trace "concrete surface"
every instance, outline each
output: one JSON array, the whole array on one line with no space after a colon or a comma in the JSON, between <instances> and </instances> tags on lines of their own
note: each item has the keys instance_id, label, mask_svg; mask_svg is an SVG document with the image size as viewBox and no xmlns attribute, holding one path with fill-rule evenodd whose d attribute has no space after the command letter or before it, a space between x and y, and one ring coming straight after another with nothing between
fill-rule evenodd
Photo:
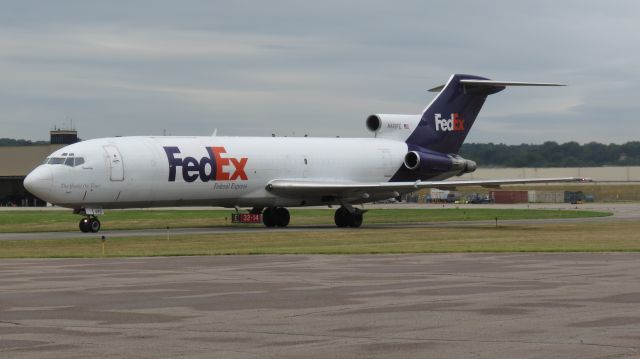
<instances>
[{"instance_id":1,"label":"concrete surface","mask_svg":"<svg viewBox=\"0 0 640 359\"><path fill-rule=\"evenodd\" d=\"M4 260L0 262L0 358L407 358L414 357L455 358L482 357L493 358L594 358L640 356L640 253L609 254L471 254L340 256L230 256L112 259Z\"/></svg>"}]
</instances>

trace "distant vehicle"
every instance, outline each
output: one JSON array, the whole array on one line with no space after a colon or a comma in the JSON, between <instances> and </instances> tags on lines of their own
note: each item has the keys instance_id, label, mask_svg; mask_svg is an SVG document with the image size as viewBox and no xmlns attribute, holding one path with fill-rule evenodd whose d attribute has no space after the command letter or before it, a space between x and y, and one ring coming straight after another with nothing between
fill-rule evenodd
<instances>
[{"instance_id":1,"label":"distant vehicle","mask_svg":"<svg viewBox=\"0 0 640 359\"><path fill-rule=\"evenodd\" d=\"M448 193L446 199L445 198L446 203L454 203L459 202L460 198L460 195L456 193Z\"/></svg>"},{"instance_id":2,"label":"distant vehicle","mask_svg":"<svg viewBox=\"0 0 640 359\"><path fill-rule=\"evenodd\" d=\"M565 191L564 194L564 201L565 203L576 204L581 204L586 202L590 202L590 203L595 201L595 197L591 194L585 194L581 191Z\"/></svg>"},{"instance_id":3,"label":"distant vehicle","mask_svg":"<svg viewBox=\"0 0 640 359\"><path fill-rule=\"evenodd\" d=\"M493 203L493 202L489 195L485 195L477 193L467 196L466 202L472 204L486 204Z\"/></svg>"},{"instance_id":4,"label":"distant vehicle","mask_svg":"<svg viewBox=\"0 0 640 359\"><path fill-rule=\"evenodd\" d=\"M575 177L532 179L473 180L442 181L448 178L475 171L476 163L457 154L488 95L497 93L509 86L561 86L557 84L495 81L472 75L452 75L446 84L430 90L439 93L422 113L413 115L373 114L366 119L366 127L374 133L374 138L304 138L193 136L148 136L105 138L84 141L67 146L54 152L23 181L29 191L47 202L72 209L83 217L79 225L82 232L98 232L101 226L97 216L103 214L104 209L119 208L177 206L199 206L250 207L250 214L259 214L266 227L289 225L290 215L286 207L337 205L334 220L337 227L358 227L362 224L364 211L354 205L393 198L424 188L453 188L461 186L494 186L506 184L585 181Z\"/></svg>"}]
</instances>

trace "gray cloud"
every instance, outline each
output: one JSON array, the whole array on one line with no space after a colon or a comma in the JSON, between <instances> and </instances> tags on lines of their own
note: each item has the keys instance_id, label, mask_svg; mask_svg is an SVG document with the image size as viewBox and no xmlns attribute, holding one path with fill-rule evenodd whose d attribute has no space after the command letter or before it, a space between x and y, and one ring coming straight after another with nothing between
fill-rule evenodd
<instances>
[{"instance_id":1,"label":"gray cloud","mask_svg":"<svg viewBox=\"0 0 640 359\"><path fill-rule=\"evenodd\" d=\"M634 1L617 1L613 4L594 1L489 1L397 1L308 2L292 1L113 1L109 2L69 1L48 2L24 0L3 2L0 25L0 137L45 139L49 128L72 117L83 139L115 135L161 134L164 130L177 135L210 133L215 128L228 135L310 134L316 136L369 136L363 125L368 113L417 113L433 98L425 89L444 82L452 72L471 73L497 79L564 82L570 87L549 89L510 89L489 98L468 140L515 143L551 140L619 142L639 139L640 131L635 125L640 59L636 36L640 29L636 18L640 4Z\"/></svg>"}]
</instances>

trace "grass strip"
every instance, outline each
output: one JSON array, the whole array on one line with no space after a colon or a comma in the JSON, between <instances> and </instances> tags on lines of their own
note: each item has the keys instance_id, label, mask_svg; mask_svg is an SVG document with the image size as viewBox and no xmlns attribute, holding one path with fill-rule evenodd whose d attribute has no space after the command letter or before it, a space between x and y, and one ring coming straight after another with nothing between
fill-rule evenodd
<instances>
[{"instance_id":1,"label":"grass strip","mask_svg":"<svg viewBox=\"0 0 640 359\"><path fill-rule=\"evenodd\" d=\"M630 222L578 223L558 223L538 225L511 225L495 226L407 228L338 229L330 231L265 231L258 233L244 233L171 236L167 241L166 236L148 237L114 238L108 240L106 246L106 257L218 255L251 254L362 254L419 253L490 252L593 252L640 251L640 223ZM0 241L0 258L44 258L103 257L99 237L95 235L83 239Z\"/></svg>"},{"instance_id":2,"label":"grass strip","mask_svg":"<svg viewBox=\"0 0 640 359\"><path fill-rule=\"evenodd\" d=\"M607 212L572 210L507 209L426 208L424 209L372 209L365 214L365 223L406 223L452 221L492 220L496 217L500 220L517 219L539 219L599 217L611 215ZM100 217L103 229L115 230L165 228L197 228L230 225L232 210L109 210L106 215ZM79 221L81 217L66 211L44 211L0 211L0 233L67 231L77 231ZM292 209L291 214L291 225L333 224L334 209Z\"/></svg>"}]
</instances>

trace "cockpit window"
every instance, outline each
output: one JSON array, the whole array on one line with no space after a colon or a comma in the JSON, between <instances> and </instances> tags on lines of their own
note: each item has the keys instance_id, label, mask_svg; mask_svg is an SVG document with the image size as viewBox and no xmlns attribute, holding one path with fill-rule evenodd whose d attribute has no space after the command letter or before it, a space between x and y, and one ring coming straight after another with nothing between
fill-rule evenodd
<instances>
[{"instance_id":1,"label":"cockpit window","mask_svg":"<svg viewBox=\"0 0 640 359\"><path fill-rule=\"evenodd\" d=\"M48 156L47 159L46 157L42 163L43 164L47 164L50 159Z\"/></svg>"},{"instance_id":2,"label":"cockpit window","mask_svg":"<svg viewBox=\"0 0 640 359\"><path fill-rule=\"evenodd\" d=\"M73 167L81 165L85 163L85 161L83 157L74 157L70 156L68 157L51 157L44 160L43 164L58 165L64 164L64 165L68 166Z\"/></svg>"},{"instance_id":3,"label":"cockpit window","mask_svg":"<svg viewBox=\"0 0 640 359\"><path fill-rule=\"evenodd\" d=\"M53 157L49 160L48 164L56 165L57 164L63 164L65 162L65 158L57 157Z\"/></svg>"}]
</instances>

